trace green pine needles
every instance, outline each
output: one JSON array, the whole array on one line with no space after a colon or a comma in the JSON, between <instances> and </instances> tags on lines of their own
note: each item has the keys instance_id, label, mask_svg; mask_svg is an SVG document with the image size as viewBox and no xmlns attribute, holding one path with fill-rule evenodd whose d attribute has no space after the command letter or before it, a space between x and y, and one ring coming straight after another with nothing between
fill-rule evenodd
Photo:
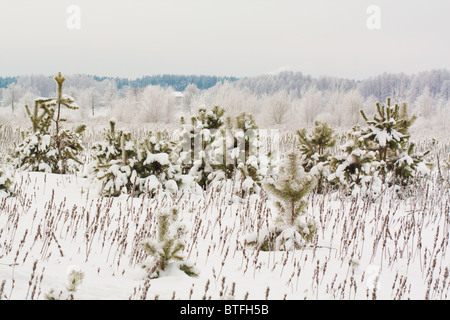
<instances>
[{"instance_id":1,"label":"green pine needles","mask_svg":"<svg viewBox=\"0 0 450 320\"><path fill-rule=\"evenodd\" d=\"M82 283L85 275L83 271L77 266L74 265L67 268L67 279L66 286L64 290L60 290L57 294L54 289L50 289L49 292L44 295L45 300L74 300L74 296L79 287Z\"/></svg>"},{"instance_id":2,"label":"green pine needles","mask_svg":"<svg viewBox=\"0 0 450 320\"><path fill-rule=\"evenodd\" d=\"M299 148L301 152L304 157L308 162L305 166L305 170L309 172L317 163L321 162L325 162L331 154L330 149L336 145L336 139L334 135L334 130L325 122L316 121L314 129L309 135L305 128L297 130L297 134L300 144Z\"/></svg>"},{"instance_id":3,"label":"green pine needles","mask_svg":"<svg viewBox=\"0 0 450 320\"><path fill-rule=\"evenodd\" d=\"M354 194L362 191L362 195L381 193L383 185L390 186L406 186L416 177L429 173L429 164L424 160L429 151L421 152L414 151L415 145L410 139L409 129L416 119L416 116L409 116L406 103L391 105L391 100L387 99L387 104L376 103L376 112L371 119L361 110L361 114L365 121L367 126L363 128L356 126L348 133L346 142L339 148L342 153L334 155L329 159L330 173L327 180L333 184L342 186Z\"/></svg>"},{"instance_id":4,"label":"green pine needles","mask_svg":"<svg viewBox=\"0 0 450 320\"><path fill-rule=\"evenodd\" d=\"M150 132L147 138L140 143L135 143L130 132L116 129L116 123L114 119L110 119L110 128L104 132L104 141L94 142L93 149L93 161L90 174L102 184L100 193L105 196L119 196L122 194L129 194L133 196L139 196L145 194L154 196L160 188L168 191L174 193L178 190L179 178L178 180L179 167L173 165L170 159L171 147L164 132Z\"/></svg>"},{"instance_id":5,"label":"green pine needles","mask_svg":"<svg viewBox=\"0 0 450 320\"><path fill-rule=\"evenodd\" d=\"M381 193L381 186L382 182L379 173L380 163L377 158L377 152L370 150L367 146L367 141L362 136L362 132L360 126L355 126L347 135L347 141L338 148L340 152L332 156L328 162L330 169L330 173L327 179L332 185L339 186L343 189L354 194L362 192L365 195L369 190L375 194Z\"/></svg>"},{"instance_id":6,"label":"green pine needles","mask_svg":"<svg viewBox=\"0 0 450 320\"><path fill-rule=\"evenodd\" d=\"M380 163L380 176L386 181L395 184L405 185L418 173L424 173L428 171L424 158L430 151L420 152L414 152L415 144L410 142L410 138L409 129L416 119L416 116L409 117L406 103L402 104L401 108L398 104L392 105L389 97L386 105L381 105L377 102L377 112L370 120L362 110L361 114L369 127L362 132L362 139L364 139L367 149L376 152L378 160Z\"/></svg>"},{"instance_id":7,"label":"green pine needles","mask_svg":"<svg viewBox=\"0 0 450 320\"><path fill-rule=\"evenodd\" d=\"M247 238L247 244L255 246L262 250L281 250L300 249L313 240L317 228L314 220L306 214L307 201L305 196L315 188L316 180L312 174L305 172L299 154L295 152L290 152L286 156L283 162L280 166L276 179L269 178L264 185L265 190L276 199L275 204L278 214L272 227L265 231L259 231Z\"/></svg>"},{"instance_id":8,"label":"green pine needles","mask_svg":"<svg viewBox=\"0 0 450 320\"><path fill-rule=\"evenodd\" d=\"M171 208L166 208L158 212L157 217L157 233L155 238L146 240L141 243L141 248L146 252L148 256L142 267L147 270L150 278L157 278L161 276L163 272L172 267L180 270L189 276L194 277L198 276L198 273L190 262L185 261L183 253L185 246L184 238L186 234L186 228L179 218L179 213L177 208L173 207Z\"/></svg>"},{"instance_id":9,"label":"green pine needles","mask_svg":"<svg viewBox=\"0 0 450 320\"><path fill-rule=\"evenodd\" d=\"M65 79L60 73L54 78L57 85L57 95L53 98L39 98L35 100L33 111L30 110L27 104L25 107L26 113L31 122L31 131L22 133L23 140L16 148L16 166L22 170L64 174L77 172L82 164L80 157L81 153L84 149L82 142L82 134L85 129L85 125L78 126L74 131L62 128L62 122L66 121L62 116L62 106L75 111L78 108L73 98L62 93L62 90Z\"/></svg>"},{"instance_id":10,"label":"green pine needles","mask_svg":"<svg viewBox=\"0 0 450 320\"><path fill-rule=\"evenodd\" d=\"M278 219L278 220L287 225L293 225L299 216L304 213L308 202L303 198L315 187L315 179L310 175L305 172L298 154L294 152L287 154L284 163L280 166L277 179L275 180L269 180L265 185L266 190L276 198L279 200L275 202L281 214Z\"/></svg>"},{"instance_id":11,"label":"green pine needles","mask_svg":"<svg viewBox=\"0 0 450 320\"><path fill-rule=\"evenodd\" d=\"M233 124L230 118L224 119L225 109L216 106L209 110L203 108L199 109L198 114L191 118L191 124L186 124L182 118L182 130L178 133L179 141L174 149L176 163L181 166L182 173L190 175L201 188L205 190L208 186L223 187L221 183L229 179L234 179L239 182L239 190L235 190L231 193L243 195L259 192L262 178L260 158L257 153L259 142L259 138L256 132L256 125L251 114L241 113Z\"/></svg>"},{"instance_id":12,"label":"green pine needles","mask_svg":"<svg viewBox=\"0 0 450 320\"><path fill-rule=\"evenodd\" d=\"M316 191L321 194L327 187L327 177L329 173L329 159L331 156L331 150L335 145L337 140L333 129L325 122L316 121L314 129L311 133L308 133L305 128L296 131L297 135L300 144L299 148L304 164L305 171L313 173L317 179Z\"/></svg>"}]
</instances>

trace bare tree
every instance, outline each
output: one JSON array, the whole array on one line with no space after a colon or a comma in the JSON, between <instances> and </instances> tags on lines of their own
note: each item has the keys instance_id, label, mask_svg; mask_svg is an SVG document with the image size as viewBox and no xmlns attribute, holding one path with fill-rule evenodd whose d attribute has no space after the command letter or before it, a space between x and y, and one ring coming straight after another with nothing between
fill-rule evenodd
<instances>
[{"instance_id":1,"label":"bare tree","mask_svg":"<svg viewBox=\"0 0 450 320\"><path fill-rule=\"evenodd\" d=\"M360 110L363 109L364 101L363 97L357 89L352 89L345 94L344 99L344 110L340 111L344 113L347 120L347 124L352 125L356 125L362 119L360 114Z\"/></svg>"},{"instance_id":2,"label":"bare tree","mask_svg":"<svg viewBox=\"0 0 450 320\"><path fill-rule=\"evenodd\" d=\"M171 89L167 89L160 86L154 86L150 85L145 88L142 93L140 104L140 112L142 115L142 120L154 123L163 122L163 121L168 122L170 121L173 115L174 105L175 101L172 92L174 91Z\"/></svg>"},{"instance_id":3,"label":"bare tree","mask_svg":"<svg viewBox=\"0 0 450 320\"><path fill-rule=\"evenodd\" d=\"M12 112L14 115L15 109L15 105L18 101L20 98L22 94L22 88L18 85L14 83L12 83L8 85L8 87L3 90L2 99L2 105L7 106L11 105Z\"/></svg>"},{"instance_id":4,"label":"bare tree","mask_svg":"<svg viewBox=\"0 0 450 320\"><path fill-rule=\"evenodd\" d=\"M266 96L264 100L265 100L265 112L267 119L271 124L280 125L286 122L288 116L288 112L291 108L292 98L284 89L270 96Z\"/></svg>"},{"instance_id":5,"label":"bare tree","mask_svg":"<svg viewBox=\"0 0 450 320\"><path fill-rule=\"evenodd\" d=\"M416 112L417 112L426 119L428 119L432 117L436 111L435 104L436 104L436 100L435 99L432 95L429 88L427 87L426 86L421 95L417 97L414 104Z\"/></svg>"},{"instance_id":6,"label":"bare tree","mask_svg":"<svg viewBox=\"0 0 450 320\"><path fill-rule=\"evenodd\" d=\"M344 94L345 94L342 90L338 89L336 89L331 92L327 102L327 108L332 116L332 123L340 127L341 126L343 125L345 113L344 115Z\"/></svg>"},{"instance_id":7,"label":"bare tree","mask_svg":"<svg viewBox=\"0 0 450 320\"><path fill-rule=\"evenodd\" d=\"M114 100L117 99L118 95L117 86L114 81L109 81L106 86L105 89L105 91L103 97L105 105L110 107L112 111L112 105Z\"/></svg>"},{"instance_id":8,"label":"bare tree","mask_svg":"<svg viewBox=\"0 0 450 320\"><path fill-rule=\"evenodd\" d=\"M225 109L226 116L234 118L241 113L244 112L254 113L258 105L256 96L251 93L248 89L236 87L232 82L225 82L216 85L208 90L205 95L205 102L208 107L219 106Z\"/></svg>"},{"instance_id":9,"label":"bare tree","mask_svg":"<svg viewBox=\"0 0 450 320\"><path fill-rule=\"evenodd\" d=\"M198 88L195 84L189 84L185 89L183 93L182 104L182 105L186 112L190 113L191 111L191 105L196 97L200 94L200 90Z\"/></svg>"},{"instance_id":10,"label":"bare tree","mask_svg":"<svg viewBox=\"0 0 450 320\"><path fill-rule=\"evenodd\" d=\"M307 126L308 125L312 125L317 114L321 112L322 106L322 94L315 86L311 86L303 91L302 92L301 105L302 105Z\"/></svg>"},{"instance_id":11,"label":"bare tree","mask_svg":"<svg viewBox=\"0 0 450 320\"><path fill-rule=\"evenodd\" d=\"M98 106L100 102L100 95L97 91L95 87L90 87L85 90L85 94L88 101L92 116L96 115L95 114L95 110L96 106Z\"/></svg>"}]
</instances>

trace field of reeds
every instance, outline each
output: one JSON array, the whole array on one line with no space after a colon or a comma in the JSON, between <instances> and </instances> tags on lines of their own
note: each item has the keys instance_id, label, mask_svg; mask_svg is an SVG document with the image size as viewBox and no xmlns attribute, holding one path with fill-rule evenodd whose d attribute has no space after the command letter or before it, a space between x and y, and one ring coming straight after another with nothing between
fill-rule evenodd
<instances>
[{"instance_id":1,"label":"field of reeds","mask_svg":"<svg viewBox=\"0 0 450 320\"><path fill-rule=\"evenodd\" d=\"M376 197L361 198L347 196L339 191L309 194L307 212L317 221L318 229L315 239L305 249L286 251L262 251L245 245L246 237L269 225L276 214L272 201L265 193L240 199L232 196L228 189L234 187L232 182L219 190L210 188L203 192L181 192L174 196L161 192L152 198L123 196L112 198L98 196L96 183L81 175L61 175L14 171L14 196L0 198L0 299L22 300L46 299L51 291L54 297L64 299L278 299L363 299L403 300L408 299L450 299L450 257L448 251L450 232L450 200L448 167L435 168L431 176L417 181L401 194L389 188ZM156 233L156 213L163 208L176 206L188 230L184 255L194 263L200 275L191 278L176 268L165 270L158 279L149 279L141 266L147 255L138 244ZM76 292L66 293L67 271L75 265L85 274ZM2 128L2 158L20 136L12 128ZM418 144L420 148L432 148L432 158L448 156L448 145L426 141ZM98 131L87 131L86 145L98 138Z\"/></svg>"}]
</instances>

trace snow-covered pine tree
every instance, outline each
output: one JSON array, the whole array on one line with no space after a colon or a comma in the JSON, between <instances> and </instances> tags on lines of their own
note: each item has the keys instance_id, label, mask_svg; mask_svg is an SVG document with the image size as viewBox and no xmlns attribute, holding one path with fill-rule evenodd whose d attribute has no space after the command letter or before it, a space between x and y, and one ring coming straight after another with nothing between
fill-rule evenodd
<instances>
[{"instance_id":1,"label":"snow-covered pine tree","mask_svg":"<svg viewBox=\"0 0 450 320\"><path fill-rule=\"evenodd\" d=\"M362 129L358 126L354 127L348 135L347 143L340 147L343 153L332 157L330 163L331 173L328 178L329 181L343 185L354 193L361 191L366 195L369 190L376 194L380 192L383 183L390 185L406 185L410 179L420 173L426 174L428 169L425 157L429 152L414 152L414 143L410 142L409 128L415 120L415 116L409 117L406 104L392 106L389 97L386 105L377 104L377 112L370 120L362 110L361 113L368 127Z\"/></svg>"},{"instance_id":2,"label":"snow-covered pine tree","mask_svg":"<svg viewBox=\"0 0 450 320\"><path fill-rule=\"evenodd\" d=\"M129 159L133 159L136 155L136 149L134 144L131 140L131 134L115 128L116 122L112 118L109 123L109 130L105 130L104 135L104 141L95 142L92 147L94 161L91 169L96 179L102 181L101 194L107 196L118 196L123 193L130 193L133 188L133 182L130 181L132 170Z\"/></svg>"},{"instance_id":3,"label":"snow-covered pine tree","mask_svg":"<svg viewBox=\"0 0 450 320\"><path fill-rule=\"evenodd\" d=\"M214 170L211 164L210 154L211 144L215 141L217 133L224 123L224 116L225 110L219 106L215 106L209 111L204 108L200 108L197 115L191 118L191 124L184 123L184 119L181 120L182 129L179 133L180 140L174 149L174 154L177 158L176 163L180 166L182 173L191 175L202 188L206 187L213 177L210 175Z\"/></svg>"},{"instance_id":4,"label":"snow-covered pine tree","mask_svg":"<svg viewBox=\"0 0 450 320\"><path fill-rule=\"evenodd\" d=\"M378 160L386 163L387 169L392 168L393 163L391 158L395 158L399 150L403 150L403 146L407 144L409 137L406 133L401 133L407 131L406 119L400 118L399 105L391 106L390 101L390 98L387 99L387 105L381 105L377 102L377 110L378 114L374 114L372 119L368 119L363 110L361 110L361 114L369 127L361 133L366 142L368 148L378 153Z\"/></svg>"},{"instance_id":5,"label":"snow-covered pine tree","mask_svg":"<svg viewBox=\"0 0 450 320\"><path fill-rule=\"evenodd\" d=\"M98 171L102 166L107 165L110 161L120 159L122 151L121 148L121 139L123 132L121 131L117 131L115 127L116 125L116 120L112 118L109 121L109 129L104 131L103 136L105 141L101 141L95 142L92 146L92 157L94 158L96 166L93 169Z\"/></svg>"},{"instance_id":6,"label":"snow-covered pine tree","mask_svg":"<svg viewBox=\"0 0 450 320\"><path fill-rule=\"evenodd\" d=\"M12 171L10 167L10 163L5 165L0 165L0 197L9 196L13 195L12 185L14 180ZM10 162L9 156L6 157L6 162ZM0 128L1 130L2 126L0 123ZM0 158L4 158L1 155Z\"/></svg>"},{"instance_id":7,"label":"snow-covered pine tree","mask_svg":"<svg viewBox=\"0 0 450 320\"><path fill-rule=\"evenodd\" d=\"M156 132L150 132L147 138L139 144L137 152L137 160L134 165L134 168L143 183L141 189L153 195L157 189L161 187L164 190L172 194L176 193L181 182L180 173L181 175L181 169L179 165L174 165L171 158L172 150L172 144L169 140L167 132L154 131Z\"/></svg>"},{"instance_id":8,"label":"snow-covered pine tree","mask_svg":"<svg viewBox=\"0 0 450 320\"><path fill-rule=\"evenodd\" d=\"M409 116L408 106L406 102L405 102L401 104L399 117L402 119L398 124L398 131L403 134L408 136L410 135L409 130L412 125L413 125L417 118L417 116L415 115Z\"/></svg>"},{"instance_id":9,"label":"snow-covered pine tree","mask_svg":"<svg viewBox=\"0 0 450 320\"><path fill-rule=\"evenodd\" d=\"M156 215L157 223L157 234L155 238L145 240L141 243L141 247L148 255L142 267L147 270L150 278L157 278L161 276L161 272L166 271L171 266L178 268L189 276L194 277L198 276L198 272L195 268L192 263L188 262L182 253L185 247L184 237L186 236L186 227L180 219L178 209L175 207L161 209Z\"/></svg>"},{"instance_id":10,"label":"snow-covered pine tree","mask_svg":"<svg viewBox=\"0 0 450 320\"><path fill-rule=\"evenodd\" d=\"M412 178L417 176L426 175L430 173L430 168L431 164L427 162L425 158L429 153L431 151L419 152L415 151L415 143L410 143L410 144L407 150L402 150L402 152L398 154L397 158L393 166L393 174L395 178L395 183L402 185L408 185Z\"/></svg>"},{"instance_id":11,"label":"snow-covered pine tree","mask_svg":"<svg viewBox=\"0 0 450 320\"><path fill-rule=\"evenodd\" d=\"M130 131L116 130L115 125L115 120L111 118L109 130L106 130L104 134L104 141L94 143L93 148L93 157L94 161L92 165L91 173L94 177L102 182L101 194L108 196L118 196L122 194L130 194L133 196L138 196L145 193L153 196L160 187L172 193L177 193L179 180L177 176L179 173L179 167L171 165L170 156L171 151L169 144L164 138L162 132L149 133L149 137L139 144L137 144L132 140Z\"/></svg>"},{"instance_id":12,"label":"snow-covered pine tree","mask_svg":"<svg viewBox=\"0 0 450 320\"><path fill-rule=\"evenodd\" d=\"M408 183L409 179L419 173L427 173L425 157L430 151L422 152L414 152L414 144L410 142L410 138L409 129L416 119L416 116L409 117L406 103L402 104L401 110L398 104L391 106L391 101L388 97L386 105L381 105L377 102L377 114L374 114L372 119L369 119L361 109L361 114L369 127L363 131L362 136L368 149L377 152L379 163L380 161L380 175L385 182L404 185Z\"/></svg>"},{"instance_id":13,"label":"snow-covered pine tree","mask_svg":"<svg viewBox=\"0 0 450 320\"><path fill-rule=\"evenodd\" d=\"M214 141L211 145L210 156L213 173L211 174L213 181L218 182L218 185L228 179L236 182L233 193L242 197L251 194L259 192L263 178L261 159L264 156L259 152L260 142L256 124L251 114L243 112L237 116L234 123L228 118L224 127L217 132Z\"/></svg>"},{"instance_id":14,"label":"snow-covered pine tree","mask_svg":"<svg viewBox=\"0 0 450 320\"><path fill-rule=\"evenodd\" d=\"M229 118L224 119L225 109L216 106L208 111L202 107L196 116L192 117L190 124L186 124L182 118L182 129L179 133L180 140L173 150L176 159L181 168L183 174L192 176L197 183L205 190L208 185L217 188L222 188L224 184L232 181L236 182L231 193L242 196L258 192L263 178L261 159L259 151L260 142L255 122L252 115L244 112L237 116L234 122Z\"/></svg>"},{"instance_id":15,"label":"snow-covered pine tree","mask_svg":"<svg viewBox=\"0 0 450 320\"><path fill-rule=\"evenodd\" d=\"M35 100L33 112L30 112L28 106L25 106L26 112L32 124L31 132L22 132L23 140L16 148L15 156L16 160L16 166L22 170L64 174L77 172L82 164L79 156L84 149L82 142L82 134L85 129L85 125L78 126L74 131L62 128L61 123L66 120L61 117L61 111L62 105L73 110L78 109L73 98L62 93L62 90L65 79L60 73L54 78L57 85L57 96L53 98L39 98Z\"/></svg>"},{"instance_id":16,"label":"snow-covered pine tree","mask_svg":"<svg viewBox=\"0 0 450 320\"><path fill-rule=\"evenodd\" d=\"M225 120L225 124L218 129L214 131L214 139L208 147L208 152L207 157L213 172L209 176L210 181L220 181L234 178L236 168L239 155L239 150L237 147L238 143L234 134L233 125L231 120L229 117Z\"/></svg>"},{"instance_id":17,"label":"snow-covered pine tree","mask_svg":"<svg viewBox=\"0 0 450 320\"><path fill-rule=\"evenodd\" d=\"M299 140L300 144L300 151L304 157L305 165L305 169L308 173L317 163L324 162L327 160L331 153L329 149L335 146L336 142L336 138L334 136L334 130L325 122L316 121L314 129L311 133L308 134L305 128L297 130L297 136Z\"/></svg>"},{"instance_id":18,"label":"snow-covered pine tree","mask_svg":"<svg viewBox=\"0 0 450 320\"><path fill-rule=\"evenodd\" d=\"M380 164L377 158L377 152L367 149L366 140L363 138L360 126L353 126L352 131L347 134L347 140L339 149L341 153L331 156L328 164L330 172L327 179L333 184L340 186L349 191L355 194L361 191L364 195L370 190L377 195L381 190L381 180L378 172Z\"/></svg>"},{"instance_id":19,"label":"snow-covered pine tree","mask_svg":"<svg viewBox=\"0 0 450 320\"><path fill-rule=\"evenodd\" d=\"M449 180L450 174L450 152L448 155L447 153L447 158L443 160L442 166L440 171L441 173L441 179L445 181L450 182L450 178ZM439 161L438 160L438 164L439 168L441 166Z\"/></svg>"},{"instance_id":20,"label":"snow-covered pine tree","mask_svg":"<svg viewBox=\"0 0 450 320\"><path fill-rule=\"evenodd\" d=\"M284 160L281 164L276 179L271 178L263 185L269 194L276 198L275 204L279 214L276 218L272 227L268 230L258 230L257 234L252 235L247 238L247 244L254 245L262 250L283 250L298 249L305 246L308 242L312 241L317 229L316 223L313 218L306 214L307 200L305 200L306 195L315 187L316 181L312 174L305 172L302 163L300 155L295 152L291 152L286 155Z\"/></svg>"},{"instance_id":21,"label":"snow-covered pine tree","mask_svg":"<svg viewBox=\"0 0 450 320\"><path fill-rule=\"evenodd\" d=\"M78 266L73 265L68 267L67 272L67 280L66 287L57 294L54 289L50 289L48 293L44 294L44 298L47 300L74 300L74 295L83 281L85 274Z\"/></svg>"},{"instance_id":22,"label":"snow-covered pine tree","mask_svg":"<svg viewBox=\"0 0 450 320\"><path fill-rule=\"evenodd\" d=\"M304 167L305 171L315 174L317 178L317 186L316 188L319 193L326 187L327 181L326 177L328 176L328 161L331 154L330 149L334 147L336 143L336 138L334 135L334 130L325 122L316 121L314 129L311 133L308 134L305 128L296 131L300 144L299 148L302 155L303 162L305 163Z\"/></svg>"},{"instance_id":23,"label":"snow-covered pine tree","mask_svg":"<svg viewBox=\"0 0 450 320\"><path fill-rule=\"evenodd\" d=\"M239 179L241 182L241 194L242 196L253 193L258 193L261 187L264 175L263 160L268 161L265 155L260 151L261 143L257 130L258 128L251 114L243 112L236 117L236 128L234 131L234 135L237 139L238 143L243 144L243 146L238 146L241 155L235 159L240 160L240 162L235 164L239 174Z\"/></svg>"}]
</instances>

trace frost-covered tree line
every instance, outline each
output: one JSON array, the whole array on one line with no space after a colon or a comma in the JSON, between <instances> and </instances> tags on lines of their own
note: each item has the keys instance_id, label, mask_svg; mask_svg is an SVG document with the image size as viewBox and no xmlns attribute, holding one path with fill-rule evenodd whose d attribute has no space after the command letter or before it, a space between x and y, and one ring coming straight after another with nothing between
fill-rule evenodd
<instances>
[{"instance_id":1,"label":"frost-covered tree line","mask_svg":"<svg viewBox=\"0 0 450 320\"><path fill-rule=\"evenodd\" d=\"M347 128L364 123L359 114L360 108L368 112L377 101L384 101L389 97L399 103L407 103L411 112L420 116L413 129L426 130L431 127L447 131L450 99L450 72L446 70L433 70L414 75L396 74L385 74L359 81L327 77L316 78L297 72L283 72L239 79L214 79L209 81L208 87L198 79L190 79L198 84L185 82L190 78L183 78L176 81L176 77L160 77L157 82L143 79L139 82L123 81L118 78L104 78L81 75L66 75L65 92L76 100L79 107L78 111L67 116L68 121L93 121L97 118L113 116L117 121L126 122L177 124L180 114L190 115L195 113L198 109L214 105L224 106L227 116L236 117L241 111L253 114L256 122L260 128L282 128L295 129L299 125L312 127L315 121L324 121L334 126ZM46 97L53 94L54 86L52 77L35 75L2 79L0 92L3 114L12 114L17 118L27 119L24 104L32 105L35 97Z\"/></svg>"}]
</instances>

